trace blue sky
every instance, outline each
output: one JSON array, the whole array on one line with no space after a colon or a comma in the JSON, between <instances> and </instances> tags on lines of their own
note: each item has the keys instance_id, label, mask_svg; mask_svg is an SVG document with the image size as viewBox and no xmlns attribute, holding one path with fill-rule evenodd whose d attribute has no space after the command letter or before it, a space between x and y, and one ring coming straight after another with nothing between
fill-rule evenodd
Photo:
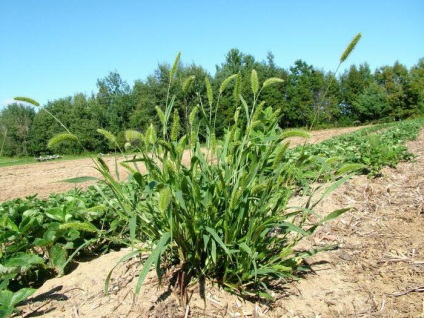
<instances>
[{"instance_id":1,"label":"blue sky","mask_svg":"<svg viewBox=\"0 0 424 318\"><path fill-rule=\"evenodd\" d=\"M417 63L419 58L424 57L424 0L366 0L322 1L250 0L173 0L141 1L131 0L0 0L0 108L15 96L28 96L44 104L48 101L72 95L79 92L89 94L96 91L96 81L115 69L131 86L136 79L144 79L155 70L159 63L172 63L177 53L181 50L183 63L195 63L204 67L213 75L216 65L224 62L226 53L232 48L237 48L244 53L253 55L258 61L265 60L268 51L272 51L277 65L288 69L298 58L326 71L334 71L338 64L339 57L350 40L360 31L363 36L356 49L345 63L344 68L366 62L374 69L386 65L392 65L397 60L409 68Z\"/></svg>"}]
</instances>

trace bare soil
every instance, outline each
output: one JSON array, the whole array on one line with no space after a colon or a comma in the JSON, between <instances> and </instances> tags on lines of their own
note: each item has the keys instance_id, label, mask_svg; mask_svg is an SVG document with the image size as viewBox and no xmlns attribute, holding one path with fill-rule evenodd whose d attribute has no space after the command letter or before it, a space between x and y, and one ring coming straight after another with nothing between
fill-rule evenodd
<instances>
[{"instance_id":1,"label":"bare soil","mask_svg":"<svg viewBox=\"0 0 424 318\"><path fill-rule=\"evenodd\" d=\"M102 177L96 169L93 160L89 158L84 159L70 160L64 160L37 162L34 159L34 164L30 164L6 167L0 167L0 202L18 198L22 198L36 194L43 199L53 192L64 192L72 189L76 187L84 189L96 181L88 181L75 184L63 182L63 180L86 176ZM364 128L362 127L350 127L348 128L321 130L311 132L311 137L306 141L309 143L316 143L334 136ZM113 156L104 156L103 159L108 165L111 171L115 171L115 163L121 161L125 160L125 158L116 158ZM295 145L306 142L304 138L291 138L291 144ZM125 179L126 175L125 170L118 164L121 179Z\"/></svg>"},{"instance_id":2,"label":"bare soil","mask_svg":"<svg viewBox=\"0 0 424 318\"><path fill-rule=\"evenodd\" d=\"M424 317L424 130L417 139L407 145L417 156L414 161L400 164L396 169L384 169L382 178L370 179L364 176L356 176L337 189L318 208L319 213L326 214L336 209L349 206L351 210L322 228L302 243L303 247L339 244L338 250L321 253L307 260L314 270L299 281L278 284L274 290L275 302L249 302L229 294L215 286L207 284L205 301L200 298L197 284L190 288L190 300L187 306L181 306L167 278L160 287L152 272L148 277L139 294L135 296L134 289L139 268L139 260L131 259L117 266L113 273L108 296L104 292L104 282L108 273L120 258L130 251L124 250L109 253L90 261L79 263L76 269L66 276L48 280L22 308L22 317L233 317ZM51 191L63 191L62 187L55 189L50 182Z\"/></svg>"}]
</instances>

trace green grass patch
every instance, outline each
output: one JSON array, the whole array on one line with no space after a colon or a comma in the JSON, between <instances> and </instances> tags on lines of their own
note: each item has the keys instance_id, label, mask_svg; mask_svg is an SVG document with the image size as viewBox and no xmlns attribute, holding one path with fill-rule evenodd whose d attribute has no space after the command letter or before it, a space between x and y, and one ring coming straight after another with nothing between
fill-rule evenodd
<instances>
[{"instance_id":1,"label":"green grass patch","mask_svg":"<svg viewBox=\"0 0 424 318\"><path fill-rule=\"evenodd\" d=\"M35 164L54 162L60 161L64 161L89 158L98 156L96 155L98 154L84 154L82 155L65 155L58 159L47 161L38 162L36 158L34 157L26 157L16 158L4 157L0 157L0 168L3 167L15 166L20 165L32 164L37 165Z\"/></svg>"}]
</instances>

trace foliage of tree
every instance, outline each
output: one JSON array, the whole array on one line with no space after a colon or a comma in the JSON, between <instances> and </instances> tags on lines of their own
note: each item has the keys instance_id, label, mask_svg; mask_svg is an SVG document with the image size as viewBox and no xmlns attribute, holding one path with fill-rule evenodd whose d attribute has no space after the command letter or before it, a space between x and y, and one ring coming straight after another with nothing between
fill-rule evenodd
<instances>
[{"instance_id":1,"label":"foliage of tree","mask_svg":"<svg viewBox=\"0 0 424 318\"><path fill-rule=\"evenodd\" d=\"M9 156L25 156L29 155L31 151L29 143L29 133L35 114L34 109L30 106L15 103L9 105L0 112L0 155Z\"/></svg>"},{"instance_id":2,"label":"foliage of tree","mask_svg":"<svg viewBox=\"0 0 424 318\"><path fill-rule=\"evenodd\" d=\"M411 68L409 81L406 85L407 103L410 105L415 105L415 115L424 114L424 58L421 58L416 65Z\"/></svg>"},{"instance_id":3,"label":"foliage of tree","mask_svg":"<svg viewBox=\"0 0 424 318\"><path fill-rule=\"evenodd\" d=\"M143 133L152 125L160 135L161 124L157 112L157 107L163 111L167 96L175 96L174 114L170 118L180 118L180 135L185 134L189 125L189 115L196 105L202 104L208 113L208 97L217 98L224 80L231 76L220 96L219 108L216 114L215 134L219 139L234 120L234 113L239 109L239 122L243 122L246 116L239 97L252 98L251 77L254 73L260 82L267 78L280 78L282 82L265 88L260 94L266 105L281 113L280 127L284 128L295 127L328 127L383 120L398 120L424 114L424 57L409 70L398 61L391 66L382 66L372 72L368 64L353 65L339 76L318 69L299 59L288 69L279 68L272 52L268 52L265 61L259 61L253 56L235 48L228 51L223 62L216 66L216 73L212 76L201 66L193 63L186 65L180 61L172 85L169 86L170 65L162 62L147 78L136 80L131 87L116 70L97 80L98 91L90 96L79 93L52 101L36 110L28 106L16 103L8 106L0 112L0 145L3 156L21 156L46 154L52 152L46 146L49 139L65 129L45 111L53 113L71 131L76 134L87 151L104 153L115 149L116 143L108 143L97 131L98 127L118 136L121 148L127 142L124 132L129 129ZM80 152L82 148L66 143L53 150L61 154ZM216 96L207 96L205 77L212 90Z\"/></svg>"},{"instance_id":4,"label":"foliage of tree","mask_svg":"<svg viewBox=\"0 0 424 318\"><path fill-rule=\"evenodd\" d=\"M353 120L358 120L360 116L357 109L355 109L354 105L356 100L364 91L370 84L373 80L373 76L368 64L361 64L358 69L357 65L352 65L349 70L345 71L345 73L341 75L340 79L341 93L341 112L345 115Z\"/></svg>"},{"instance_id":5,"label":"foliage of tree","mask_svg":"<svg viewBox=\"0 0 424 318\"><path fill-rule=\"evenodd\" d=\"M132 98L131 89L127 82L122 79L119 73L115 71L116 72L111 72L104 78L97 81L98 90L97 97L97 101L101 112L98 119L101 124L100 128L106 129L114 133L117 133L121 130L128 128L129 119L135 108Z\"/></svg>"},{"instance_id":6,"label":"foliage of tree","mask_svg":"<svg viewBox=\"0 0 424 318\"><path fill-rule=\"evenodd\" d=\"M406 88L409 82L409 73L406 67L398 62L397 62L392 66L385 66L376 70L375 75L376 82L385 90L390 106L390 115L395 120L404 119L409 117L415 113L416 105L412 105L407 102Z\"/></svg>"},{"instance_id":7,"label":"foliage of tree","mask_svg":"<svg viewBox=\"0 0 424 318\"><path fill-rule=\"evenodd\" d=\"M357 111L358 116L360 121L363 122L375 120L388 117L390 113L390 104L387 96L383 88L376 83L377 82L373 82L353 101L353 106Z\"/></svg>"},{"instance_id":8,"label":"foliage of tree","mask_svg":"<svg viewBox=\"0 0 424 318\"><path fill-rule=\"evenodd\" d=\"M287 83L285 87L285 92L284 96L285 104L282 110L283 116L280 125L283 127L291 127L308 126L313 120L316 113L321 111L319 108L325 90L324 79L324 75L321 71L314 69L312 65L308 65L305 61L297 60L294 66L290 68L290 72L287 79Z\"/></svg>"}]
</instances>

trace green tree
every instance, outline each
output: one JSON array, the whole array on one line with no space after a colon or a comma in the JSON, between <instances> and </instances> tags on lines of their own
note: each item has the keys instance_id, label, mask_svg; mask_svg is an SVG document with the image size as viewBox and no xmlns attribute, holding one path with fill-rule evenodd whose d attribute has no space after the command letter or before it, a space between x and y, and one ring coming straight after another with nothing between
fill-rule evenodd
<instances>
[{"instance_id":1,"label":"green tree","mask_svg":"<svg viewBox=\"0 0 424 318\"><path fill-rule=\"evenodd\" d=\"M317 70L312 66L301 60L297 60L294 66L290 68L290 72L287 79L287 83L285 87L285 104L282 111L283 114L281 124L282 127L303 127L311 124L315 115L319 110L317 109L322 99L325 89L324 75L322 71Z\"/></svg>"},{"instance_id":2,"label":"green tree","mask_svg":"<svg viewBox=\"0 0 424 318\"><path fill-rule=\"evenodd\" d=\"M205 85L205 77L211 78L207 71L202 67L193 63L189 65L185 65L181 64L176 73L176 87L177 91L175 105L182 121L181 122L182 133L185 133L189 128L189 115L195 106L201 101L206 105L207 103L207 96ZM208 111L209 107L205 107L206 111Z\"/></svg>"},{"instance_id":3,"label":"green tree","mask_svg":"<svg viewBox=\"0 0 424 318\"><path fill-rule=\"evenodd\" d=\"M240 93L243 89L240 87L243 86L242 81L242 73L246 73L245 67L247 66L243 64L245 55L240 50L233 48L225 55L225 62L220 65L216 65L216 71L213 83L213 89L215 92L219 90L219 86L226 79L232 75L239 74L240 77L235 81L230 82L227 89L223 93L220 98L220 103L219 101L217 112L216 131L218 136L223 135L224 131L229 125L229 124L233 119L236 109L239 105L238 96L234 95L235 84L240 88ZM248 62L252 63L250 57ZM245 79L244 83L246 83Z\"/></svg>"},{"instance_id":4,"label":"green tree","mask_svg":"<svg viewBox=\"0 0 424 318\"><path fill-rule=\"evenodd\" d=\"M274 62L272 53L268 55L268 60L275 69L269 71L266 62L260 63L252 55L243 53L237 49L232 49L226 54L225 61L220 66L216 66L216 71L214 81L214 90L218 91L219 86L231 75L238 74L238 77L229 83L226 90L222 94L218 107L217 128L217 136L222 135L224 131L233 120L237 108L241 106L239 96L242 95L245 99L249 99L253 97L251 86L251 76L252 70L257 70L258 81L263 81L266 74L277 73L280 75L281 70L276 67ZM245 122L245 113L240 111L240 118L241 122Z\"/></svg>"},{"instance_id":5,"label":"green tree","mask_svg":"<svg viewBox=\"0 0 424 318\"><path fill-rule=\"evenodd\" d=\"M131 128L144 132L151 123L160 131L160 122L155 108L158 107L164 111L163 107L166 103L166 97L168 93L168 83L170 66L167 64L159 64L157 69L143 81L139 80L135 82L132 92L134 101L136 105L135 110L130 117L130 122ZM204 86L204 80L206 76L210 77L206 70L196 64L184 65L181 61L176 72L174 81L169 88L169 93L176 96L174 107L182 120L181 124L183 132L187 129L188 119L188 115L192 110L201 100L206 102L206 92Z\"/></svg>"},{"instance_id":6,"label":"green tree","mask_svg":"<svg viewBox=\"0 0 424 318\"><path fill-rule=\"evenodd\" d=\"M81 93L79 93L74 95L70 101L69 117L68 120L69 124L68 129L78 136L85 149L91 152L106 152L108 147L103 137L97 133L97 129L100 125L98 118L95 114L96 106L97 108L96 101L93 97L88 97Z\"/></svg>"},{"instance_id":7,"label":"green tree","mask_svg":"<svg viewBox=\"0 0 424 318\"><path fill-rule=\"evenodd\" d=\"M122 79L119 73L115 71L116 72L110 72L104 79L98 79L97 84L98 88L97 99L101 111L103 115L102 117L98 118L101 128L106 129L116 134L118 132L129 128L130 117L135 108L134 102L132 98L131 89L127 82Z\"/></svg>"},{"instance_id":8,"label":"green tree","mask_svg":"<svg viewBox=\"0 0 424 318\"><path fill-rule=\"evenodd\" d=\"M341 93L340 84L337 79L333 73L326 73L323 78L323 87L318 92L315 99L314 108L315 115L313 125L324 127L331 125L336 125L341 118L342 114L340 106L341 102Z\"/></svg>"},{"instance_id":9,"label":"green tree","mask_svg":"<svg viewBox=\"0 0 424 318\"><path fill-rule=\"evenodd\" d=\"M159 64L156 70L143 81L139 80L135 81L132 92L135 109L130 116L130 125L132 129L135 129L143 132L147 130L147 129L151 122L157 130L159 128L160 122L156 112L155 107L165 104L168 88L169 68L169 64ZM175 91L175 85L170 88Z\"/></svg>"},{"instance_id":10,"label":"green tree","mask_svg":"<svg viewBox=\"0 0 424 318\"><path fill-rule=\"evenodd\" d=\"M415 113L415 106L408 103L406 92L409 81L409 73L406 67L398 62L397 62L392 66L384 66L376 70L375 74L375 78L378 84L382 86L387 95L388 101L390 105L390 115L395 120L404 119L411 116Z\"/></svg>"},{"instance_id":11,"label":"green tree","mask_svg":"<svg viewBox=\"0 0 424 318\"><path fill-rule=\"evenodd\" d=\"M31 148L34 154L37 155L49 154L52 152L47 147L48 140L58 133L63 132L63 127L44 110L46 110L52 113L67 127L71 124L71 103L72 97L70 96L65 98L61 98L53 101L49 101L45 106L38 110L30 130L30 138ZM72 150L69 145L65 143L58 150L61 154L72 153Z\"/></svg>"},{"instance_id":12,"label":"green tree","mask_svg":"<svg viewBox=\"0 0 424 318\"><path fill-rule=\"evenodd\" d=\"M358 115L361 122L376 120L389 116L390 112L390 105L388 100L387 95L382 87L377 84L376 82L372 82L355 100L353 105Z\"/></svg>"},{"instance_id":13,"label":"green tree","mask_svg":"<svg viewBox=\"0 0 424 318\"><path fill-rule=\"evenodd\" d=\"M421 58L416 65L412 67L409 73L410 75L409 81L406 86L407 102L410 106L415 106L415 110L414 114L424 114L424 58Z\"/></svg>"},{"instance_id":14,"label":"green tree","mask_svg":"<svg viewBox=\"0 0 424 318\"><path fill-rule=\"evenodd\" d=\"M358 120L360 115L354 106L356 100L374 80L372 73L368 64L364 63L359 66L359 68L355 65L353 65L346 71L340 77L341 105L341 112L344 116L348 117L353 121Z\"/></svg>"},{"instance_id":15,"label":"green tree","mask_svg":"<svg viewBox=\"0 0 424 318\"><path fill-rule=\"evenodd\" d=\"M268 87L262 91L261 95L267 106L271 106L274 110L278 110L282 111L286 104L284 100L286 95L285 86L286 88L288 77L288 72L282 68L277 66L274 60L274 56L272 52L268 52L267 55L266 60L261 63L256 65L255 67L260 77L265 79L268 78L279 78L283 80L283 83L277 83Z\"/></svg>"},{"instance_id":16,"label":"green tree","mask_svg":"<svg viewBox=\"0 0 424 318\"><path fill-rule=\"evenodd\" d=\"M23 105L23 104L14 103L9 105L0 112L0 148L2 152L0 155L13 156L27 156L32 153L29 144L29 133L32 122L35 116L35 110L30 106Z\"/></svg>"}]
</instances>

